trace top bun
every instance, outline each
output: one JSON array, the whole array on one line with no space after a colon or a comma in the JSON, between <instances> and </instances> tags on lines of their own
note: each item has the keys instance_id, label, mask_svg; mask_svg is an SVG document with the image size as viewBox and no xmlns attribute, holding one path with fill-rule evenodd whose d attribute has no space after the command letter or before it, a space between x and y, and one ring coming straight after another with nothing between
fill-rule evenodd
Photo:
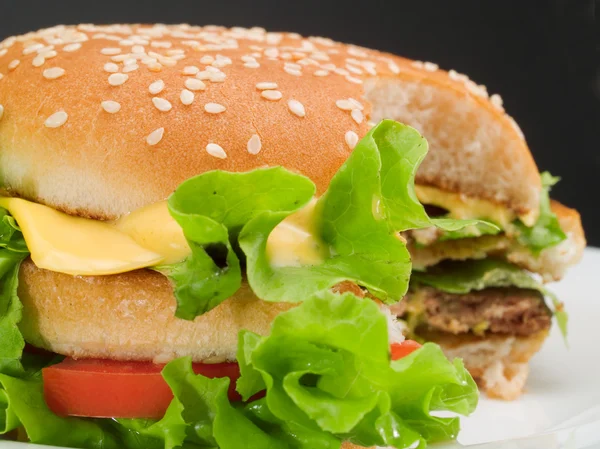
<instances>
[{"instance_id":1,"label":"top bun","mask_svg":"<svg viewBox=\"0 0 600 449\"><path fill-rule=\"evenodd\" d=\"M458 73L438 70L436 66L317 37L305 38L293 33L269 33L262 29L154 25L60 26L8 39L0 44L0 179L8 192L75 214L110 220L144 205L164 199L185 179L209 170L244 171L259 167L281 165L309 176L322 193L355 144L369 129L368 120L395 119L418 128L430 142L430 153L418 172L417 182L498 203L522 215L536 215L541 187L538 170L515 122L504 113L497 95L489 99L484 89Z\"/></svg>"}]
</instances>

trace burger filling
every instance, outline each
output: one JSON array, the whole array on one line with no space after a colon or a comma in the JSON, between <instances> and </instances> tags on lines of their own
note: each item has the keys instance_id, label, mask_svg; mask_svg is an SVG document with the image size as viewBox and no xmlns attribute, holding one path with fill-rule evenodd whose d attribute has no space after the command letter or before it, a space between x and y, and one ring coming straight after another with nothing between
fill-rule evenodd
<instances>
[{"instance_id":1,"label":"burger filling","mask_svg":"<svg viewBox=\"0 0 600 449\"><path fill-rule=\"evenodd\" d=\"M414 194L414 174L427 150L427 143L414 129L392 121L383 121L360 142L323 195L315 200L315 186L310 179L280 167L264 168L240 174L213 170L183 182L166 202L148 206L110 223L70 216L52 208L17 198L0 198L3 214L0 223L0 338L0 435L17 429L32 442L73 447L136 448L217 447L222 449L300 447L335 448L345 440L364 447L422 448L426 443L456 438L460 416L473 412L478 396L476 385L460 360L448 361L437 344L409 342L391 332L394 319L384 310L404 297L409 287L411 263L406 241L397 234L414 228L436 227L452 233L473 226L496 229L495 225L483 221L430 218ZM20 263L29 256L37 268L76 276L108 276L146 268L163 274L172 284L176 318L192 321L235 295L245 282L260 301L298 305L276 316L268 336L241 330L235 363L193 363L190 356L156 363L101 360L75 360L27 346L21 331L23 306L17 294ZM70 307L68 297L55 298L62 309ZM368 291L368 295L357 294L353 285ZM36 327L35 319L25 324L29 330Z\"/></svg>"}]
</instances>

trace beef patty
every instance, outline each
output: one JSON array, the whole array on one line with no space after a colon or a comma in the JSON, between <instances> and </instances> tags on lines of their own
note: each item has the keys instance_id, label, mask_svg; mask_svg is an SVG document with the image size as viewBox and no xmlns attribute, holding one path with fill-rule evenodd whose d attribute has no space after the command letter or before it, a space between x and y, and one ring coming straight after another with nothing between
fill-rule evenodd
<instances>
[{"instance_id":1,"label":"beef patty","mask_svg":"<svg viewBox=\"0 0 600 449\"><path fill-rule=\"evenodd\" d=\"M413 315L413 319L417 318L420 324L436 330L458 334L470 332L481 334L488 332L513 335L528 336L550 328L552 315L545 303L543 297L538 291L518 288L490 288L465 294L454 294L445 292L429 287L423 287L411 293L400 304L405 303L403 309L396 310L399 315Z\"/></svg>"}]
</instances>

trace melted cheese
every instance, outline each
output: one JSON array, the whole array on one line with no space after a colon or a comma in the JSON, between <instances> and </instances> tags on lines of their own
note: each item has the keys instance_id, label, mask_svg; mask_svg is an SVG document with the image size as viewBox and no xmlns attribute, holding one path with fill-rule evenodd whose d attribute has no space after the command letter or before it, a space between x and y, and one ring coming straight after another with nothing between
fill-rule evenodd
<instances>
[{"instance_id":1,"label":"melted cheese","mask_svg":"<svg viewBox=\"0 0 600 449\"><path fill-rule=\"evenodd\" d=\"M52 271L76 275L110 275L163 264L175 263L186 258L191 251L181 228L169 213L166 200L139 209L113 222L106 222L72 216L43 205L16 198L0 197L0 206L6 209L14 216L22 231L33 261L39 267ZM318 264L324 259L324 247L313 234L315 200L306 207L285 219L270 235L267 244L267 251L273 266L296 266Z\"/></svg>"},{"instance_id":2,"label":"melted cheese","mask_svg":"<svg viewBox=\"0 0 600 449\"><path fill-rule=\"evenodd\" d=\"M131 237L136 243L145 248L161 255L163 259L161 262L166 264L175 263L185 259L189 255L191 251L183 232L178 223L173 219L168 210L167 203L164 201L153 204L141 208L121 218L114 223L115 228Z\"/></svg>"},{"instance_id":3,"label":"melted cheese","mask_svg":"<svg viewBox=\"0 0 600 449\"><path fill-rule=\"evenodd\" d=\"M268 238L266 248L267 256L272 266L277 267L281 267L315 265L322 263L326 256L326 246L316 236L314 231L315 223L315 208L317 201L315 199L305 207L283 220L271 233Z\"/></svg>"},{"instance_id":4,"label":"melted cheese","mask_svg":"<svg viewBox=\"0 0 600 449\"><path fill-rule=\"evenodd\" d=\"M532 221L530 217L526 216L518 217L512 210L493 202L476 198L471 198L458 193L444 191L430 186L415 185L416 194L421 203L437 206L445 209L449 211L452 218L461 219L486 219L492 221L504 229L511 224L516 218L520 218L526 224Z\"/></svg>"},{"instance_id":5,"label":"melted cheese","mask_svg":"<svg viewBox=\"0 0 600 449\"><path fill-rule=\"evenodd\" d=\"M20 227L34 262L39 267L54 271L76 275L92 275L111 274L129 271L158 264L165 260L162 255L141 246L131 237L105 222L71 216L46 206L15 198L0 198L0 206L8 210L16 220Z\"/></svg>"}]
</instances>

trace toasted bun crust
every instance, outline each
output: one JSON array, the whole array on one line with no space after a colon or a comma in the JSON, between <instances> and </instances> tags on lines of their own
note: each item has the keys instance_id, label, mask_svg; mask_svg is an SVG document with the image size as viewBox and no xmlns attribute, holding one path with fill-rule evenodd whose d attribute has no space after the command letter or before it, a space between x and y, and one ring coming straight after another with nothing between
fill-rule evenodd
<instances>
[{"instance_id":1,"label":"toasted bun crust","mask_svg":"<svg viewBox=\"0 0 600 449\"><path fill-rule=\"evenodd\" d=\"M23 318L20 324L25 340L38 347L76 358L109 358L115 360L153 360L158 363L164 363L177 357L190 356L197 362L203 361L213 363L235 360L238 331L245 329L267 335L274 316L294 306L286 303L269 303L257 299L246 284L233 296L216 308L192 321L181 320L174 316L176 304L171 285L165 276L149 269L108 276L73 276L39 269L28 259L21 265L18 294L23 304Z\"/></svg>"},{"instance_id":2,"label":"toasted bun crust","mask_svg":"<svg viewBox=\"0 0 600 449\"><path fill-rule=\"evenodd\" d=\"M503 110L498 96L488 99L485 89L453 71L445 72L433 65L319 38L304 39L291 33L267 33L261 29L207 27L122 25L105 27L82 25L53 28L9 39L0 44L0 103L4 111L0 123L0 177L7 191L75 214L104 219L114 218L149 203L164 199L185 179L211 169L243 171L267 165L283 165L311 177L321 193L349 153L353 141L348 132L362 136L368 131L367 118L378 119L394 118L419 128L430 141L430 153L418 173L417 182L494 201L523 214L537 212L541 178L520 132ZM195 101L186 106L179 96L199 75L207 87L195 92ZM256 83L276 83L282 99L265 99ZM247 151L252 136L258 135L262 146L258 155ZM165 89L151 94L148 86L161 79ZM226 107L224 113L209 113L211 102ZM217 150L206 151L207 143L219 144L225 152ZM147 137L160 128L165 130L159 142L158 134ZM253 153L258 149L256 136L250 145ZM337 102L350 98L360 103ZM302 103L287 106L290 99ZM352 116L348 107L358 109ZM62 111L67 115L53 116Z\"/></svg>"},{"instance_id":3,"label":"toasted bun crust","mask_svg":"<svg viewBox=\"0 0 600 449\"><path fill-rule=\"evenodd\" d=\"M578 212L552 200L551 206L558 218L561 227L567 236L566 240L555 246L542 251L538 256L533 255L528 249L522 246L512 238L504 234L493 236L483 236L478 238L454 240L439 242L423 247L415 245L409 245L414 267L423 268L434 265L445 259L461 260L472 259L482 259L490 255L503 256L509 261L530 271L542 275L545 281L555 281L561 279L569 267L578 263L582 256L586 241Z\"/></svg>"},{"instance_id":4,"label":"toasted bun crust","mask_svg":"<svg viewBox=\"0 0 600 449\"><path fill-rule=\"evenodd\" d=\"M423 335L427 340L437 342L449 358L462 358L467 369L477 382L481 390L491 397L507 400L517 399L522 393L526 383L529 372L529 367L528 363L532 356L539 351L548 334L546 330L537 334L526 337L521 337L493 334L480 337L469 334L454 335L447 333L431 333Z\"/></svg>"}]
</instances>

